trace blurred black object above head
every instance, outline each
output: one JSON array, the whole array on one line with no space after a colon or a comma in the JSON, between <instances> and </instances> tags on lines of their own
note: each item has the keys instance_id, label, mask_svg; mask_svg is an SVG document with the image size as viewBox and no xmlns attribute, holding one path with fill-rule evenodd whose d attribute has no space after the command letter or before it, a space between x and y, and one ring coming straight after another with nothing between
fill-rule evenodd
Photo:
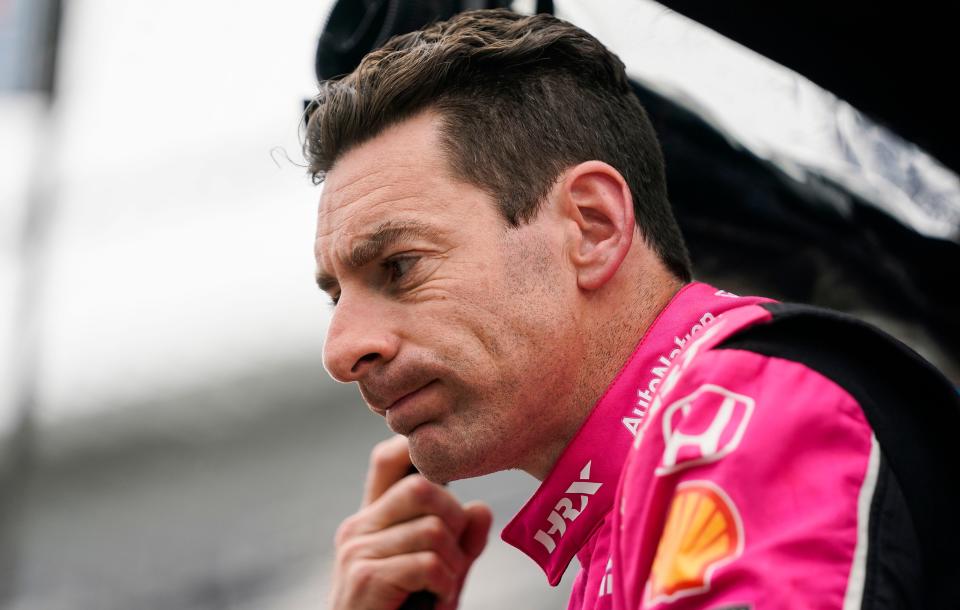
<instances>
[{"instance_id":1,"label":"blurred black object above head","mask_svg":"<svg viewBox=\"0 0 960 610\"><path fill-rule=\"evenodd\" d=\"M318 80L323 80L348 73L357 65L366 53L383 45L390 37L419 29L432 22L445 20L461 12L471 10L497 8L510 8L510 0L342 0L335 3L320 37L316 54L315 69ZM537 1L537 12L553 12L552 1Z\"/></svg>"}]
</instances>

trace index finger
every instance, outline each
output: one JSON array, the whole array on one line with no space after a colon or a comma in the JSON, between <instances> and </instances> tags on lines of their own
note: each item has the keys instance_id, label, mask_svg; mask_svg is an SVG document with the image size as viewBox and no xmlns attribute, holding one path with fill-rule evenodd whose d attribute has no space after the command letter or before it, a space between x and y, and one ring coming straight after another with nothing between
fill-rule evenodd
<instances>
[{"instance_id":1,"label":"index finger","mask_svg":"<svg viewBox=\"0 0 960 610\"><path fill-rule=\"evenodd\" d=\"M366 507L385 493L389 488L409 474L412 464L409 454L407 438L403 436L398 435L377 444L372 451L365 484L362 506Z\"/></svg>"}]
</instances>

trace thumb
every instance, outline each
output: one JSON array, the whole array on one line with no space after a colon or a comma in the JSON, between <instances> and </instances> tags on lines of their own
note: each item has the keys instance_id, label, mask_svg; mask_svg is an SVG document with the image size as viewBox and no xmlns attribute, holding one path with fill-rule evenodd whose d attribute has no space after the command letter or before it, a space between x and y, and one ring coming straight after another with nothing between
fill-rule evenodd
<instances>
[{"instance_id":1,"label":"thumb","mask_svg":"<svg viewBox=\"0 0 960 610\"><path fill-rule=\"evenodd\" d=\"M481 502L473 502L465 503L464 508L467 519L467 523L460 537L460 545L466 555L472 560L476 559L486 546L493 519L492 511L489 506Z\"/></svg>"},{"instance_id":2,"label":"thumb","mask_svg":"<svg viewBox=\"0 0 960 610\"><path fill-rule=\"evenodd\" d=\"M411 466L407 439L399 434L377 444L371 453L370 463L364 488L362 506L367 506L384 494L388 489L406 476Z\"/></svg>"},{"instance_id":3,"label":"thumb","mask_svg":"<svg viewBox=\"0 0 960 610\"><path fill-rule=\"evenodd\" d=\"M459 545L469 560L468 569L479 556L485 547L493 518L491 509L487 505L480 502L473 501L463 505L464 510L467 521L459 540ZM452 600L437 605L436 610L456 610L462 588ZM465 571L460 577L462 587L467 575Z\"/></svg>"}]
</instances>

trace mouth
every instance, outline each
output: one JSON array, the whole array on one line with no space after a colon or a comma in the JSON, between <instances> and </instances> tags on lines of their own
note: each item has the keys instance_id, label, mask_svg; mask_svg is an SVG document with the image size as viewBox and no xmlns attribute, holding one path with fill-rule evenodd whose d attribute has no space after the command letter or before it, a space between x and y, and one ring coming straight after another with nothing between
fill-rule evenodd
<instances>
[{"instance_id":1,"label":"mouth","mask_svg":"<svg viewBox=\"0 0 960 610\"><path fill-rule=\"evenodd\" d=\"M386 412L397 409L411 402L420 394L429 387L434 384L436 380L431 380L431 381L416 389L406 394L401 396L392 403L387 406L384 410Z\"/></svg>"},{"instance_id":2,"label":"mouth","mask_svg":"<svg viewBox=\"0 0 960 610\"><path fill-rule=\"evenodd\" d=\"M406 436L419 426L430 421L435 412L424 403L439 380L432 380L419 388L402 396L386 407L383 414L387 421L388 426L395 432Z\"/></svg>"}]
</instances>

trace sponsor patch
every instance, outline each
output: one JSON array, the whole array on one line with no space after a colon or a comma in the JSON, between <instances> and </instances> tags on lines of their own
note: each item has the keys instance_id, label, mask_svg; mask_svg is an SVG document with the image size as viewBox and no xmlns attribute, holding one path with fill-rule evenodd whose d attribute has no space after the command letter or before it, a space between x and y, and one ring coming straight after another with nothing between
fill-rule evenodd
<instances>
[{"instance_id":1,"label":"sponsor patch","mask_svg":"<svg viewBox=\"0 0 960 610\"><path fill-rule=\"evenodd\" d=\"M753 412L755 404L752 398L713 384L704 384L692 393L672 403L665 409L662 420L664 443L665 447L662 459L655 472L660 477L691 466L716 461L735 450L741 441Z\"/></svg>"},{"instance_id":2,"label":"sponsor patch","mask_svg":"<svg viewBox=\"0 0 960 610\"><path fill-rule=\"evenodd\" d=\"M675 336L671 351L661 354L650 371L650 377L642 389L638 388L636 403L629 416L622 418L622 423L634 437L638 437L640 427L655 400L654 396L662 382L665 387L660 389L659 394L664 397L678 380L680 371L674 367L673 374L665 379L666 374L674 360L687 346L686 366L699 347L718 329L719 325L711 326L717 318L710 311L702 313L698 323L694 324L684 337ZM703 333L705 328L710 329Z\"/></svg>"},{"instance_id":3,"label":"sponsor patch","mask_svg":"<svg viewBox=\"0 0 960 610\"><path fill-rule=\"evenodd\" d=\"M565 496L561 497L547 518L549 527L545 530L541 529L536 532L534 539L542 545L550 554L556 549L557 539L563 536L567 529L567 523L573 523L587 507L590 496L594 495L601 487L602 483L589 480L592 460L582 468L579 476L580 480L572 482L565 492ZM572 495L575 499L579 499L579 506L575 508L574 501L567 495Z\"/></svg>"},{"instance_id":4,"label":"sponsor patch","mask_svg":"<svg viewBox=\"0 0 960 610\"><path fill-rule=\"evenodd\" d=\"M711 580L716 570L742 554L744 538L742 522L735 504L719 486L709 481L688 481L679 484L672 499L645 590L645 598L649 605L674 601L679 598L709 592Z\"/></svg>"}]
</instances>

